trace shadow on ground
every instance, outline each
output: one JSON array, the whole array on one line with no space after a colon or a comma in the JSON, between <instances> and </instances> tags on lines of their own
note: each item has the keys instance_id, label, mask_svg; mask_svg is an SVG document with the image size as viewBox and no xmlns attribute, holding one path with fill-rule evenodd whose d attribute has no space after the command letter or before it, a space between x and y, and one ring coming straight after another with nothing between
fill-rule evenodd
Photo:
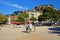
<instances>
[{"instance_id":1,"label":"shadow on ground","mask_svg":"<svg viewBox=\"0 0 60 40\"><path fill-rule=\"evenodd\" d=\"M27 33L29 32L23 31L21 32L25 33Z\"/></svg>"},{"instance_id":2,"label":"shadow on ground","mask_svg":"<svg viewBox=\"0 0 60 40\"><path fill-rule=\"evenodd\" d=\"M49 33L56 34L60 35L60 27L56 27L52 28L47 28L50 30L52 31L49 31Z\"/></svg>"}]
</instances>

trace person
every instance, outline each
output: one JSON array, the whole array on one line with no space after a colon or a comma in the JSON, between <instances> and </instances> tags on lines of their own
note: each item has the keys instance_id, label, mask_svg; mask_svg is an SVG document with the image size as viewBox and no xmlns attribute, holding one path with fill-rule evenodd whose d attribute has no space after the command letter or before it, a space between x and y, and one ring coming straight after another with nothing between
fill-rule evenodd
<instances>
[{"instance_id":1,"label":"person","mask_svg":"<svg viewBox=\"0 0 60 40\"><path fill-rule=\"evenodd\" d=\"M32 29L32 24L30 22L29 27L30 25L29 30L31 33Z\"/></svg>"},{"instance_id":2,"label":"person","mask_svg":"<svg viewBox=\"0 0 60 40\"><path fill-rule=\"evenodd\" d=\"M34 32L36 32L36 23L34 21Z\"/></svg>"},{"instance_id":3,"label":"person","mask_svg":"<svg viewBox=\"0 0 60 40\"><path fill-rule=\"evenodd\" d=\"M28 32L28 24L26 24L26 32Z\"/></svg>"},{"instance_id":4,"label":"person","mask_svg":"<svg viewBox=\"0 0 60 40\"><path fill-rule=\"evenodd\" d=\"M29 19L28 22L26 25L26 32L31 32L32 28L32 25Z\"/></svg>"}]
</instances>

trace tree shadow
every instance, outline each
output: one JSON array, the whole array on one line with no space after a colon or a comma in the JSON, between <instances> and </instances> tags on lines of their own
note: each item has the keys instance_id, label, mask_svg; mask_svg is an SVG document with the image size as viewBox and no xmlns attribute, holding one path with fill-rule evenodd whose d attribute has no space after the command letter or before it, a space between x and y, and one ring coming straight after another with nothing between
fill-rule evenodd
<instances>
[{"instance_id":1,"label":"tree shadow","mask_svg":"<svg viewBox=\"0 0 60 40\"><path fill-rule=\"evenodd\" d=\"M49 31L49 33L56 34L60 35L60 27L56 27L52 28L47 28L50 30L52 31Z\"/></svg>"}]
</instances>

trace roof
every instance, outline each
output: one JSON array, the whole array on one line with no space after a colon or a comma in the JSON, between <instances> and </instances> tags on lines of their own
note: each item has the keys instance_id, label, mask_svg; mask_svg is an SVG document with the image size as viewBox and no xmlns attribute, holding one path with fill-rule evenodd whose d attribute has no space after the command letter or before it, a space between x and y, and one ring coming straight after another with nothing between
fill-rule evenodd
<instances>
[{"instance_id":1,"label":"roof","mask_svg":"<svg viewBox=\"0 0 60 40\"><path fill-rule=\"evenodd\" d=\"M17 18L19 16L10 16L10 18Z\"/></svg>"}]
</instances>

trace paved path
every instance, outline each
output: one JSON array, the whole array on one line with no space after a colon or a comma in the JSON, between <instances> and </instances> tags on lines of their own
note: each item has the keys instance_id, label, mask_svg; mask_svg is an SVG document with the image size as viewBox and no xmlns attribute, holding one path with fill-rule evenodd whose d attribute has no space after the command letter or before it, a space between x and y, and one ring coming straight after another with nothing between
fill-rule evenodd
<instances>
[{"instance_id":1,"label":"paved path","mask_svg":"<svg viewBox=\"0 0 60 40\"><path fill-rule=\"evenodd\" d=\"M7 26L5 27L3 27L1 31L0 29L0 40L60 40L60 36L57 36L60 34L51 33L49 33L53 31L51 30L47 29L49 28L54 28L52 27L37 27L36 32L27 33L23 32L25 31L25 27L19 28L13 28L9 26L10 27Z\"/></svg>"}]
</instances>

